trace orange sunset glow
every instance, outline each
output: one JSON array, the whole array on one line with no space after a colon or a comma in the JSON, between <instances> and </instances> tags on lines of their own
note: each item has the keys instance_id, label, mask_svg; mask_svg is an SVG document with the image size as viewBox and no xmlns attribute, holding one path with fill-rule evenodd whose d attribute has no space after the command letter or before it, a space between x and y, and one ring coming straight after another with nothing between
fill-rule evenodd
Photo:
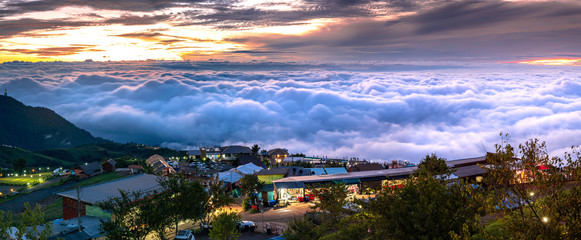
<instances>
[{"instance_id":1,"label":"orange sunset glow","mask_svg":"<svg viewBox=\"0 0 581 240\"><path fill-rule=\"evenodd\" d=\"M557 66L561 65L566 66L581 66L581 58L576 58L578 59L539 59L535 60L519 61L516 63L535 65L550 65Z\"/></svg>"},{"instance_id":2,"label":"orange sunset glow","mask_svg":"<svg viewBox=\"0 0 581 240\"><path fill-rule=\"evenodd\" d=\"M25 0L0 1L0 62L21 61L82 61L89 59L97 61L168 60L196 60L252 61L259 60L290 61L397 60L409 59L424 60L482 59L497 62L511 62L522 57L523 53L536 56L555 56L555 52L577 55L578 36L574 34L579 27L576 23L581 21L580 15L559 16L561 12L581 8L581 3L569 0L549 1L540 0L458 1L448 2L411 0L407 1L371 1L246 0L229 2L168 0L164 1L146 1L130 0L122 1L100 0L87 1ZM524 64L547 65L580 65L577 59L550 59L519 62Z\"/></svg>"}]
</instances>

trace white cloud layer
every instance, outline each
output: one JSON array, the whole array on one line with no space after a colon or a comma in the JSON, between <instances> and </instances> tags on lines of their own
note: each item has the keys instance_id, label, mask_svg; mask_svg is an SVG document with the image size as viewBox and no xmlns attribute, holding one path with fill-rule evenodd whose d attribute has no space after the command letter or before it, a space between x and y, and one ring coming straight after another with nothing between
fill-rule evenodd
<instances>
[{"instance_id":1,"label":"white cloud layer","mask_svg":"<svg viewBox=\"0 0 581 240\"><path fill-rule=\"evenodd\" d=\"M4 64L0 66L0 87L8 89L8 94L29 105L51 108L72 122L97 136L120 142L135 142L166 146L184 146L241 144L250 145L257 143L264 148L283 147L295 153L302 152L310 155L390 160L401 159L417 162L429 152L450 159L484 155L483 145L489 151L494 151L494 144L500 143L499 132L511 133L511 142L519 144L532 136L547 141L550 152L581 144L581 73L577 67L526 66L510 64L481 66L451 64L425 65L401 65L406 71L393 71L400 65L384 64L390 72L364 71L346 71L347 65L255 64L219 64L157 63L66 63ZM376 70L383 67L375 65L368 68Z\"/></svg>"}]
</instances>

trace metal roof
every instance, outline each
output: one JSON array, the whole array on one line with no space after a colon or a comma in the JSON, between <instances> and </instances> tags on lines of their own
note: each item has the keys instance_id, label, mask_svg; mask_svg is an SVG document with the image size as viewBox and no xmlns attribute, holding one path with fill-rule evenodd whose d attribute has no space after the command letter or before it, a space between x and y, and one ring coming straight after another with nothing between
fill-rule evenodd
<instances>
[{"instance_id":1,"label":"metal roof","mask_svg":"<svg viewBox=\"0 0 581 240\"><path fill-rule=\"evenodd\" d=\"M450 164L456 167L459 167L467 165L474 165L478 163L482 163L486 161L486 156L481 156L479 157L469 158L454 160L448 161L445 163Z\"/></svg>"},{"instance_id":2,"label":"metal roof","mask_svg":"<svg viewBox=\"0 0 581 240\"><path fill-rule=\"evenodd\" d=\"M154 190L158 190L162 188L157 182L158 176L146 174L141 174L125 178L81 188L80 201L90 205L95 205L96 203L106 201L111 198L120 196L119 189L128 192L139 191L145 194ZM75 200L78 200L77 195L77 189L57 193L57 195Z\"/></svg>"},{"instance_id":3,"label":"metal roof","mask_svg":"<svg viewBox=\"0 0 581 240\"><path fill-rule=\"evenodd\" d=\"M343 167L326 167L324 168L327 174L334 174L347 173L346 169Z\"/></svg>"},{"instance_id":4,"label":"metal roof","mask_svg":"<svg viewBox=\"0 0 581 240\"><path fill-rule=\"evenodd\" d=\"M287 182L301 182L305 183L310 182L325 182L342 180L347 179L361 179L379 177L383 176L387 176L387 178L395 178L401 176L406 176L412 174L418 167L406 167L404 168L397 168L380 170L366 171L355 172L335 174L320 175L304 176L291 177L275 180L272 182L276 184Z\"/></svg>"},{"instance_id":5,"label":"metal roof","mask_svg":"<svg viewBox=\"0 0 581 240\"><path fill-rule=\"evenodd\" d=\"M248 163L248 164L238 166L237 168L234 168L238 171L243 174L253 174L263 169L262 167L256 166L256 165L252 163Z\"/></svg>"},{"instance_id":6,"label":"metal roof","mask_svg":"<svg viewBox=\"0 0 581 240\"><path fill-rule=\"evenodd\" d=\"M232 170L234 169L231 169L231 170L223 172L220 172L219 176L219 180L222 181L232 183L238 182L243 176L239 173Z\"/></svg>"},{"instance_id":7,"label":"metal roof","mask_svg":"<svg viewBox=\"0 0 581 240\"><path fill-rule=\"evenodd\" d=\"M454 175L455 175L461 178L465 177L478 176L482 175L486 173L486 170L477 165L469 165L471 166L466 166L462 167L454 168Z\"/></svg>"},{"instance_id":8,"label":"metal roof","mask_svg":"<svg viewBox=\"0 0 581 240\"><path fill-rule=\"evenodd\" d=\"M311 171L311 175L322 175L327 174L324 169L325 168L304 168L307 170Z\"/></svg>"},{"instance_id":9,"label":"metal roof","mask_svg":"<svg viewBox=\"0 0 581 240\"><path fill-rule=\"evenodd\" d=\"M252 152L249 147L243 146L233 145L235 146L228 146L223 150L222 151L223 154L251 154Z\"/></svg>"},{"instance_id":10,"label":"metal roof","mask_svg":"<svg viewBox=\"0 0 581 240\"><path fill-rule=\"evenodd\" d=\"M282 168L278 167L280 168L263 169L256 173L258 175L287 175L289 171L289 168Z\"/></svg>"}]
</instances>

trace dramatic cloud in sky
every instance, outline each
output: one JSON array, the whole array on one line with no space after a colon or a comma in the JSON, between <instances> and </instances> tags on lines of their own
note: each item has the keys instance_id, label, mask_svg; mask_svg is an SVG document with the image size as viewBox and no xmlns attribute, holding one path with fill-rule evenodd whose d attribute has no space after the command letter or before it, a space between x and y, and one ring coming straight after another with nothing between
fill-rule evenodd
<instances>
[{"instance_id":1,"label":"dramatic cloud in sky","mask_svg":"<svg viewBox=\"0 0 581 240\"><path fill-rule=\"evenodd\" d=\"M462 0L399 0L395 1L371 0L353 1L331 0L228 0L222 1L200 0L121 1L101 0L13 0L0 2L0 61L25 60L29 61L50 60L79 61L90 59L97 61L162 59L171 60L205 60L209 59L291 61L348 59L352 60L388 60L403 59L422 60L427 58L445 60L510 61L555 58L580 58L579 43L581 36L581 2L574 0L490 0L484 1Z\"/></svg>"},{"instance_id":2,"label":"dramatic cloud in sky","mask_svg":"<svg viewBox=\"0 0 581 240\"><path fill-rule=\"evenodd\" d=\"M484 155L484 149L494 152L494 144L500 143L499 132L506 132L512 136L511 142L519 143L534 136L546 141L551 151L558 151L581 143L581 73L576 66L539 66L519 64L470 64L454 62L401 62L329 64L325 63L253 63L163 62L58 63L8 63L0 65L0 89L8 89L8 94L29 105L49 107L69 120L97 136L121 142L131 141L164 146L187 146L241 144L250 145L257 143L265 148L284 147L295 153L334 157L356 157L370 159L403 159L417 162L423 155L434 152L449 159Z\"/></svg>"}]
</instances>

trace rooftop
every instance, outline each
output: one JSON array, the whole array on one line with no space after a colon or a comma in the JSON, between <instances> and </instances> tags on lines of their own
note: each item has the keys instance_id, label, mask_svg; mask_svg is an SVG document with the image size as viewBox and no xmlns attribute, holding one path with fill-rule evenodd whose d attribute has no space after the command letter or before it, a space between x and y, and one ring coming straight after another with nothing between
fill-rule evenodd
<instances>
[{"instance_id":1,"label":"rooftop","mask_svg":"<svg viewBox=\"0 0 581 240\"><path fill-rule=\"evenodd\" d=\"M275 184L279 183L294 182L328 182L332 181L348 179L364 178L385 177L383 176L391 177L406 176L412 174L418 167L406 167L404 168L399 168L379 170L354 172L334 174L321 175L301 176L291 177L275 180L272 182Z\"/></svg>"},{"instance_id":2,"label":"rooftop","mask_svg":"<svg viewBox=\"0 0 581 240\"><path fill-rule=\"evenodd\" d=\"M480 163L484 163L486 160L487 155L484 156L476 157L472 158L468 158L455 160L447 161L447 164L452 165L455 167L458 167L470 165L474 165Z\"/></svg>"},{"instance_id":3,"label":"rooftop","mask_svg":"<svg viewBox=\"0 0 581 240\"><path fill-rule=\"evenodd\" d=\"M119 190L128 191L126 192L138 191L145 193L155 190L161 189L161 186L157 183L158 176L146 174L140 174L129 177L81 188L80 201L86 204L93 205L99 202L107 201L109 198L118 197L120 196ZM77 189L57 193L57 195L75 200L78 200L77 195Z\"/></svg>"}]
</instances>

